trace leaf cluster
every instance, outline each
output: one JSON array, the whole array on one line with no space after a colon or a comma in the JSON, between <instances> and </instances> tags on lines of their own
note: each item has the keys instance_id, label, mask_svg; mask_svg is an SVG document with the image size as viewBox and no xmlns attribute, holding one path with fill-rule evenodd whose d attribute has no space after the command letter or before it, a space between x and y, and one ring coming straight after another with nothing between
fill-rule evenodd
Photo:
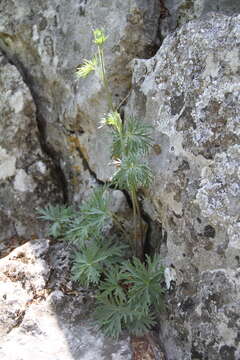
<instances>
[{"instance_id":1,"label":"leaf cluster","mask_svg":"<svg viewBox=\"0 0 240 360\"><path fill-rule=\"evenodd\" d=\"M111 127L113 136L112 151L112 158L117 160L117 170L114 175L112 181L118 188L125 189L136 192L140 188L145 187L149 187L153 180L153 175L151 170L144 159L144 158L148 153L152 145L152 139L151 137L152 127L137 121L134 117L130 117L123 123L118 112L109 113L106 118L102 120L102 125L105 124Z\"/></svg>"},{"instance_id":2,"label":"leaf cluster","mask_svg":"<svg viewBox=\"0 0 240 360\"><path fill-rule=\"evenodd\" d=\"M70 228L66 233L66 239L79 244L83 245L88 240L101 238L104 227L112 221L113 215L109 209L109 198L106 187L100 187L93 191L92 195L83 203L78 212L76 217L71 220Z\"/></svg>"},{"instance_id":3,"label":"leaf cluster","mask_svg":"<svg viewBox=\"0 0 240 360\"><path fill-rule=\"evenodd\" d=\"M38 210L39 218L43 220L48 221L52 223L49 228L49 235L55 238L57 238L61 236L67 231L69 224L75 216L75 212L73 208L71 207L67 207L63 205L59 205L53 206L54 205L49 205L44 208Z\"/></svg>"},{"instance_id":4,"label":"leaf cluster","mask_svg":"<svg viewBox=\"0 0 240 360\"><path fill-rule=\"evenodd\" d=\"M120 163L120 167L115 173L112 179L112 183L116 185L119 189L127 189L131 191L135 191L142 187L149 187L153 180L152 172L147 163L142 160L139 154L131 154L126 157L124 157Z\"/></svg>"},{"instance_id":5,"label":"leaf cluster","mask_svg":"<svg viewBox=\"0 0 240 360\"><path fill-rule=\"evenodd\" d=\"M160 258L156 254L152 259L146 256L146 264L141 263L139 259L133 257L131 261L126 261L117 267L109 269L104 280L100 284L97 297L97 305L95 313L96 320L100 327L106 335L110 335L117 338L125 327L131 334L141 335L148 331L155 324L154 307L160 308L164 292L161 286L161 282L163 278L163 269L160 264Z\"/></svg>"},{"instance_id":6,"label":"leaf cluster","mask_svg":"<svg viewBox=\"0 0 240 360\"><path fill-rule=\"evenodd\" d=\"M120 127L121 131L118 131L118 129L113 130L113 135L112 156L115 158L121 158L125 155L126 156L130 155L135 154L147 155L152 145L152 139L151 134L153 129L150 125L142 123L134 118L133 116L130 116L122 126Z\"/></svg>"},{"instance_id":7,"label":"leaf cluster","mask_svg":"<svg viewBox=\"0 0 240 360\"><path fill-rule=\"evenodd\" d=\"M100 242L95 242L90 243L90 247L86 245L76 252L73 263L72 270L73 279L77 281L82 285L88 287L92 285L98 284L103 273L107 269L112 265L121 261L123 257L126 246L122 245L111 245Z\"/></svg>"},{"instance_id":8,"label":"leaf cluster","mask_svg":"<svg viewBox=\"0 0 240 360\"><path fill-rule=\"evenodd\" d=\"M71 271L74 280L86 287L92 286L96 287L96 306L95 317L99 326L106 335L117 338L124 328L134 335L141 335L148 331L155 323L154 310L160 308L163 295L161 284L163 273L163 269L160 264L160 258L156 255L152 258L148 257L144 258L141 253L136 251L137 256L146 261L142 262L134 256L128 261L126 254L127 246L114 242L112 238L108 238L106 230L113 222L126 234L121 223L115 214L110 211L108 191L106 186L95 189L92 194L80 207L77 211L70 207L60 206L49 206L39 212L41 218L52 223L48 234L56 238L60 236L74 243L77 250L73 257L73 263ZM137 220L141 221L137 192L141 187L149 187L153 180L153 174L145 159L152 145L152 127L139 121L132 116L123 121L118 111L114 108L105 68L103 47L107 38L102 29L97 29L93 31L94 37L93 43L97 45L97 52L91 60L84 60L83 65L77 69L77 75L84 78L94 71L98 71L108 98L109 112L106 117L101 120L101 126L107 125L111 130L113 139L111 153L112 158L117 166L110 185L129 191L132 201L134 222L133 239L136 249L139 241L141 247L143 242L137 232Z\"/></svg>"},{"instance_id":9,"label":"leaf cluster","mask_svg":"<svg viewBox=\"0 0 240 360\"><path fill-rule=\"evenodd\" d=\"M109 209L109 198L106 187L100 187L95 189L91 195L81 206L78 211L74 210L73 208L62 205L58 205L54 206L50 205L40 210L39 209L40 218L51 222L52 223L49 230L49 235L56 238L61 236L70 241L82 246L89 240L97 239L102 237L102 234L106 225L112 222L113 215Z\"/></svg>"}]
</instances>

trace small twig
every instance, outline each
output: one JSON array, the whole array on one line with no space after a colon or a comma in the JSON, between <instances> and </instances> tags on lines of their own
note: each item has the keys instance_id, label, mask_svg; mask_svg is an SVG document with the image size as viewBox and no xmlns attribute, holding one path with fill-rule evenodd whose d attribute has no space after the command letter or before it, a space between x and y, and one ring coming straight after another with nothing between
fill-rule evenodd
<instances>
[{"instance_id":1,"label":"small twig","mask_svg":"<svg viewBox=\"0 0 240 360\"><path fill-rule=\"evenodd\" d=\"M119 110L122 105L127 99L130 95L131 91L131 89L128 93L120 103L117 108L117 112Z\"/></svg>"}]
</instances>

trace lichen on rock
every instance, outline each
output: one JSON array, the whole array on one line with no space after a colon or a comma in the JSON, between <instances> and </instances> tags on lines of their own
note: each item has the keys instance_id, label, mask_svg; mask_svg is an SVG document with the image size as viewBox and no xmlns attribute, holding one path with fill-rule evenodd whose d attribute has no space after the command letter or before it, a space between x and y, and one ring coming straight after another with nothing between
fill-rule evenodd
<instances>
[{"instance_id":1,"label":"lichen on rock","mask_svg":"<svg viewBox=\"0 0 240 360\"><path fill-rule=\"evenodd\" d=\"M210 360L227 358L236 359L240 356L240 348L236 336L237 330L236 309L239 299L238 271L240 254L239 250L239 142L239 103L240 99L239 74L239 16L231 17L211 13L203 19L190 22L173 34L167 36L155 57L148 60L136 60L133 66L133 89L128 105L129 113L133 112L142 120L155 126L155 144L160 146L161 152L153 150L150 160L156 175L155 183L145 201L145 209L153 220L160 222L167 235L164 237L159 234L160 247L166 269L166 277L169 288L167 311L161 321L161 338L164 343L168 358L175 359L209 358ZM235 320L231 322L229 309L236 316ZM169 276L171 268L174 273L174 280ZM222 290L206 290L216 286Z\"/></svg>"}]
</instances>

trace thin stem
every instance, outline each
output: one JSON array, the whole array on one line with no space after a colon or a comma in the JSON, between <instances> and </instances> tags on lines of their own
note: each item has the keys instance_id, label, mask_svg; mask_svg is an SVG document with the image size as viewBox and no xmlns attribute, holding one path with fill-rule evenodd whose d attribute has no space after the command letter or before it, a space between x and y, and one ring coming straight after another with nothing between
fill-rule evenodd
<instances>
[{"instance_id":1,"label":"thin stem","mask_svg":"<svg viewBox=\"0 0 240 360\"><path fill-rule=\"evenodd\" d=\"M140 210L136 193L136 191L137 190L133 189L131 191L131 196L133 208L134 229L135 251L136 257L137 257L141 260L143 260L143 236L142 225L141 221ZM138 229L138 224L139 226L139 232Z\"/></svg>"},{"instance_id":2,"label":"thin stem","mask_svg":"<svg viewBox=\"0 0 240 360\"><path fill-rule=\"evenodd\" d=\"M126 232L126 231L121 223L118 219L116 215L112 213L111 215L113 220L115 223L126 236L130 235Z\"/></svg>"},{"instance_id":3,"label":"thin stem","mask_svg":"<svg viewBox=\"0 0 240 360\"><path fill-rule=\"evenodd\" d=\"M131 93L131 91L128 92L128 93L123 99L120 103L117 108L117 112L118 111L123 103L127 100Z\"/></svg>"},{"instance_id":4,"label":"thin stem","mask_svg":"<svg viewBox=\"0 0 240 360\"><path fill-rule=\"evenodd\" d=\"M134 194L132 190L131 195L133 210L133 216L134 232L134 240L135 246L134 246L135 248L134 250L136 257L138 252L137 249L137 220L136 207L134 199Z\"/></svg>"},{"instance_id":5,"label":"thin stem","mask_svg":"<svg viewBox=\"0 0 240 360\"><path fill-rule=\"evenodd\" d=\"M98 55L101 68L102 76L103 85L104 85L106 93L107 93L108 105L110 110L113 111L114 111L114 109L112 101L112 97L109 90L109 84L106 75L104 60L104 55L103 46L98 46Z\"/></svg>"}]
</instances>

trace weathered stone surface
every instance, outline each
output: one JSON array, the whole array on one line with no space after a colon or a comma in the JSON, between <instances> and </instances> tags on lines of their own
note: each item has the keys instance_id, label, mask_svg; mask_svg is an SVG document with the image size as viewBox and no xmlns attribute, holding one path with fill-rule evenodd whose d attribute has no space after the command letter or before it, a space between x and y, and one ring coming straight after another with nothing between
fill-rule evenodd
<instances>
[{"instance_id":1,"label":"weathered stone surface","mask_svg":"<svg viewBox=\"0 0 240 360\"><path fill-rule=\"evenodd\" d=\"M199 18L203 18L210 12L220 13L225 14L231 16L231 15L240 13L240 4L238 0L177 0L166 0L160 1L161 7L161 11L160 32L162 37L164 37L177 28L189 21Z\"/></svg>"},{"instance_id":2,"label":"weathered stone surface","mask_svg":"<svg viewBox=\"0 0 240 360\"><path fill-rule=\"evenodd\" d=\"M91 186L91 177L94 183L95 174L100 180L106 180L112 171L111 167L106 166L109 162L109 151L105 151L109 142L109 136L103 131L97 129L99 121L107 110L105 95L97 77L92 76L88 79L83 81L77 80L74 74L77 66L82 63L84 58L90 58L96 49L92 43L91 28L104 27L109 38L106 47L106 62L115 104L120 104L130 89L131 79L131 71L129 64L134 57L152 57L157 36L159 15L159 0L123 1L116 0L109 2L89 1L79 2L74 0L53 2L46 0L39 2L24 0L20 3L16 1L1 1L0 10L5 15L0 18L0 47L8 58L17 66L32 94L35 103L41 136L44 140L45 150L52 156L64 173L69 197L77 201L81 199L85 190Z\"/></svg>"},{"instance_id":3,"label":"weathered stone surface","mask_svg":"<svg viewBox=\"0 0 240 360\"><path fill-rule=\"evenodd\" d=\"M0 128L0 224L1 231L0 238L0 256L4 256L5 250L9 247L16 247L17 243L37 236L43 234L43 224L38 222L36 211L37 207L43 206L50 201L61 201L61 194L56 179L54 180L53 166L49 160L42 152L38 138L38 132L36 120L35 106L29 90L22 80L21 76L14 66L7 64L1 56L0 61L0 85L1 89L0 110L1 115Z\"/></svg>"},{"instance_id":4,"label":"weathered stone surface","mask_svg":"<svg viewBox=\"0 0 240 360\"><path fill-rule=\"evenodd\" d=\"M8 257L0 260L0 287L1 291L0 306L0 334L1 338L0 351L1 359L11 360L30 359L35 358L39 360L51 359L68 360L110 360L130 360L130 349L126 337L116 342L106 338L96 329L90 319L91 307L91 300L86 292L78 290L72 288L72 283L69 279L69 251L60 243L51 246L48 240L34 240L14 250Z\"/></svg>"},{"instance_id":5,"label":"weathered stone surface","mask_svg":"<svg viewBox=\"0 0 240 360\"><path fill-rule=\"evenodd\" d=\"M162 223L164 233L159 235L159 239L163 261L166 267L166 281L170 291L167 297L168 311L161 321L161 334L169 359L236 359L240 358L239 331L239 316L237 308L240 300L239 268L240 264L239 206L240 190L239 174L240 128L239 108L240 94L240 63L239 52L240 16L231 17L211 14L204 20L193 21L184 26L177 32L167 37L155 57L149 60L136 60L134 64L133 90L127 109L144 121L153 124L155 128L155 143L150 161L156 174L155 183L145 200L145 208L153 220Z\"/></svg>"}]
</instances>

